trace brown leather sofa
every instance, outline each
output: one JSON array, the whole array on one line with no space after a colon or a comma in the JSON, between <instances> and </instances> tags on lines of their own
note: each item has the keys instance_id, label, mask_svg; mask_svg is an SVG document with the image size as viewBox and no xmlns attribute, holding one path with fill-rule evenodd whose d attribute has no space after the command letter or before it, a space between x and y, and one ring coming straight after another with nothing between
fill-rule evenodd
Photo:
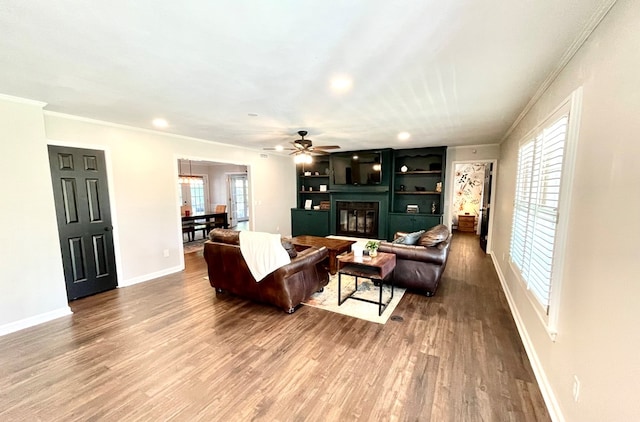
<instances>
[{"instance_id":1,"label":"brown leather sofa","mask_svg":"<svg viewBox=\"0 0 640 422\"><path fill-rule=\"evenodd\" d=\"M422 234L415 245L399 244L388 242L381 242L378 251L396 254L396 267L393 275L394 285L422 293L429 297L434 295L446 266L451 240L451 233L445 225L439 225ZM408 234L399 232L394 235L396 240Z\"/></svg>"},{"instance_id":2,"label":"brown leather sofa","mask_svg":"<svg viewBox=\"0 0 640 422\"><path fill-rule=\"evenodd\" d=\"M328 284L329 276L323 262L329 256L326 248L309 247L295 252L288 250L291 255L298 255L291 258L291 262L274 271L257 283L248 268L240 250L239 241L239 231L227 229L212 229L204 246L204 257L207 263L210 285L215 288L217 293L228 292L246 299L257 302L271 304L282 309L288 313L293 313L298 305Z\"/></svg>"}]
</instances>

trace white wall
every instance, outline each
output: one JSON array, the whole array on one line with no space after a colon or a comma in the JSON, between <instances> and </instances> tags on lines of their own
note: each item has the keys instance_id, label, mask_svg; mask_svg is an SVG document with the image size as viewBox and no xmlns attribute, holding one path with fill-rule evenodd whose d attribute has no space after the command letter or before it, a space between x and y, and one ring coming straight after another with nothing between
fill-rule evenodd
<instances>
[{"instance_id":1,"label":"white wall","mask_svg":"<svg viewBox=\"0 0 640 422\"><path fill-rule=\"evenodd\" d=\"M3 198L9 198L9 203L2 207L3 265L0 271L0 327L67 306L48 161L47 143L105 150L112 209L119 286L124 286L180 270L183 266L181 223L177 198L178 158L185 158L246 165L250 168L250 181L253 194L252 214L255 230L290 234L290 208L295 206L295 166L289 157L270 155L266 158L258 151L193 139L46 112L37 107L1 101L0 118L1 150L4 163L1 170L5 180L20 180L5 184ZM29 221L28 225L15 224L16 214L23 221ZM164 250L169 250L169 256L164 258ZM27 180L18 177L27 173Z\"/></svg>"},{"instance_id":2,"label":"white wall","mask_svg":"<svg viewBox=\"0 0 640 422\"><path fill-rule=\"evenodd\" d=\"M502 146L495 211L497 224L493 227L494 260L505 284L526 344L530 348L535 368L540 371L542 386L548 393L558 420L577 421L636 421L640 414L640 402L637 398L640 373L640 308L638 301L640 294L638 247L640 240L640 221L634 214L640 207L639 183L640 179L640 34L640 1L619 0L588 40ZM584 94L563 279L557 341L551 340L503 256L508 258L518 141L548 115L580 85ZM580 398L575 403L572 392L574 374L581 382Z\"/></svg>"},{"instance_id":3,"label":"white wall","mask_svg":"<svg viewBox=\"0 0 640 422\"><path fill-rule=\"evenodd\" d=\"M0 335L58 316L69 314L59 243L44 124L42 114L42 104L15 101L11 99L0 97L0 177L3 181L1 189L0 228Z\"/></svg>"}]
</instances>

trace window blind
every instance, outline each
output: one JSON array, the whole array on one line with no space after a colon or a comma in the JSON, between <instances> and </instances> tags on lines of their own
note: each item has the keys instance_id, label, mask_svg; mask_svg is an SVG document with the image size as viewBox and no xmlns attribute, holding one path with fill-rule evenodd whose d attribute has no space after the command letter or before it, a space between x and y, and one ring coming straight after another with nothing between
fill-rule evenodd
<instances>
[{"instance_id":1,"label":"window blind","mask_svg":"<svg viewBox=\"0 0 640 422\"><path fill-rule=\"evenodd\" d=\"M510 254L512 261L518 269L528 288L548 313L550 296L552 285L552 272L562 173L562 168L569 115L565 114L520 145L518 156L518 164Z\"/></svg>"}]
</instances>

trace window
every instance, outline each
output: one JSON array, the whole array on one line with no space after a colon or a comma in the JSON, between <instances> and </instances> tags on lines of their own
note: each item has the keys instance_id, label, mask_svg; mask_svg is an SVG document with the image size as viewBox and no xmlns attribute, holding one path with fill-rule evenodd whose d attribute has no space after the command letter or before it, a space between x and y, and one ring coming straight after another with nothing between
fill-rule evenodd
<instances>
[{"instance_id":1,"label":"window","mask_svg":"<svg viewBox=\"0 0 640 422\"><path fill-rule=\"evenodd\" d=\"M510 251L512 265L529 292L535 306L553 338L557 317L557 299L559 293L566 222L559 218L568 213L568 198L572 179L577 127L574 118L581 90L572 96L572 102L565 104L520 143L518 154L518 161Z\"/></svg>"},{"instance_id":2,"label":"window","mask_svg":"<svg viewBox=\"0 0 640 422\"><path fill-rule=\"evenodd\" d=\"M194 215L205 214L204 184L202 177L197 179L193 179L190 183L191 204Z\"/></svg>"},{"instance_id":3,"label":"window","mask_svg":"<svg viewBox=\"0 0 640 422\"><path fill-rule=\"evenodd\" d=\"M179 200L181 205L187 204L191 206L193 215L206 214L206 201L205 188L206 182L204 177L198 176L192 176L184 180L179 181L180 188L179 191Z\"/></svg>"}]
</instances>

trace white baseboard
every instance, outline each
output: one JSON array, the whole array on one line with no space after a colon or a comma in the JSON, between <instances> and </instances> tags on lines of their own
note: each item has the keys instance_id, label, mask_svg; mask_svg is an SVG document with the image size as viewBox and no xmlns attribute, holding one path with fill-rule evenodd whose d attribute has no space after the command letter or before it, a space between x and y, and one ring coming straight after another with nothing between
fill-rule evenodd
<instances>
[{"instance_id":1,"label":"white baseboard","mask_svg":"<svg viewBox=\"0 0 640 422\"><path fill-rule=\"evenodd\" d=\"M6 324L0 326L0 336L2 336L53 320L65 316L72 314L71 308L67 306L56 310L30 317L17 321ZM118 284L118 288L126 287L167 275L182 271L185 267L181 266L177 266L164 270L127 280Z\"/></svg>"},{"instance_id":2,"label":"white baseboard","mask_svg":"<svg viewBox=\"0 0 640 422\"><path fill-rule=\"evenodd\" d=\"M168 268L157 272L148 274L119 282L118 284L118 288L126 287L151 280L157 278L179 272L183 270L185 266L176 266L174 267Z\"/></svg>"},{"instance_id":3,"label":"white baseboard","mask_svg":"<svg viewBox=\"0 0 640 422\"><path fill-rule=\"evenodd\" d=\"M529 336L524 323L519 313L507 284L503 273L493 252L489 252L490 256L504 292L512 314L535 376L552 421L559 422L564 422L565 420L545 372L540 362L537 354Z\"/></svg>"},{"instance_id":4,"label":"white baseboard","mask_svg":"<svg viewBox=\"0 0 640 422\"><path fill-rule=\"evenodd\" d=\"M0 336L2 336L34 326L65 316L72 314L71 308L67 306L62 308L52 311L30 317L0 326Z\"/></svg>"}]
</instances>

